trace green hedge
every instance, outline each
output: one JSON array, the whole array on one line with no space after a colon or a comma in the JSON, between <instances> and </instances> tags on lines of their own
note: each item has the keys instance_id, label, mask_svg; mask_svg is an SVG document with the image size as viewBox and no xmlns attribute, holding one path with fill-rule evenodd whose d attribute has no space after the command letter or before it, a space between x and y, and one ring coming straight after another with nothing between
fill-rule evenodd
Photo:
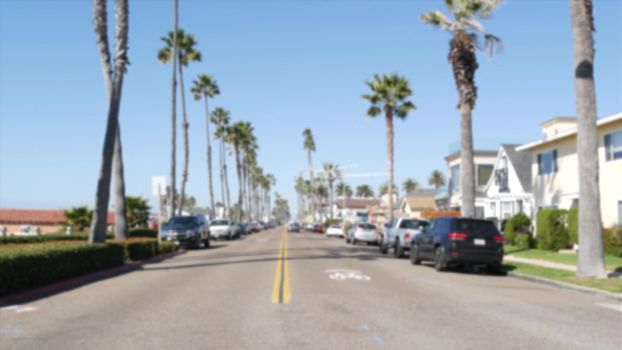
<instances>
[{"instance_id":1,"label":"green hedge","mask_svg":"<svg viewBox=\"0 0 622 350\"><path fill-rule=\"evenodd\" d=\"M578 244L578 209L576 208L572 208L568 211L567 222L568 232L571 244Z\"/></svg>"},{"instance_id":2,"label":"green hedge","mask_svg":"<svg viewBox=\"0 0 622 350\"><path fill-rule=\"evenodd\" d=\"M504 230L504 234L506 242L511 244L515 244L517 240L517 235L522 233L529 234L531 233L531 221L529 217L522 213L520 213L507 220L505 226Z\"/></svg>"},{"instance_id":3,"label":"green hedge","mask_svg":"<svg viewBox=\"0 0 622 350\"><path fill-rule=\"evenodd\" d=\"M610 228L604 229L603 234L603 241L604 249L605 253L617 256L622 257L622 226L617 228Z\"/></svg>"},{"instance_id":4,"label":"green hedge","mask_svg":"<svg viewBox=\"0 0 622 350\"><path fill-rule=\"evenodd\" d=\"M126 240L116 240L108 241L107 244L112 245L123 247L124 255L125 260L137 261L147 259L157 255L159 251L158 246L158 242L156 239L144 238L133 238Z\"/></svg>"},{"instance_id":5,"label":"green hedge","mask_svg":"<svg viewBox=\"0 0 622 350\"><path fill-rule=\"evenodd\" d=\"M539 249L558 251L558 250L568 248L571 244L567 229L565 223L567 214L566 210L551 208L546 208L539 211L537 215L537 245Z\"/></svg>"},{"instance_id":6,"label":"green hedge","mask_svg":"<svg viewBox=\"0 0 622 350\"><path fill-rule=\"evenodd\" d=\"M178 250L179 246L175 244L172 242L160 242L159 249L159 253L162 254L173 252Z\"/></svg>"},{"instance_id":7,"label":"green hedge","mask_svg":"<svg viewBox=\"0 0 622 350\"><path fill-rule=\"evenodd\" d=\"M515 243L513 244L522 249L535 248L536 244L536 243L533 237L530 233L519 233L516 237L514 242Z\"/></svg>"},{"instance_id":8,"label":"green hedge","mask_svg":"<svg viewBox=\"0 0 622 350\"><path fill-rule=\"evenodd\" d=\"M18 244L39 243L57 241L61 241L74 240L78 241L82 240L84 241L88 240L88 233L81 232L68 235L62 233L34 236L18 236L0 237L0 244ZM128 232L128 238L142 237L157 238L157 230L147 229L133 229ZM107 232L106 239L114 239L114 234Z\"/></svg>"},{"instance_id":9,"label":"green hedge","mask_svg":"<svg viewBox=\"0 0 622 350\"><path fill-rule=\"evenodd\" d=\"M46 243L6 245L0 249L0 296L26 289L41 286L46 284L108 268L122 265L124 261L124 253L123 248L117 245L99 244L89 245L85 243L72 241L59 241Z\"/></svg>"},{"instance_id":10,"label":"green hedge","mask_svg":"<svg viewBox=\"0 0 622 350\"><path fill-rule=\"evenodd\" d=\"M142 237L157 238L158 231L153 229L133 229L128 232L128 237L131 238L138 237Z\"/></svg>"}]
</instances>

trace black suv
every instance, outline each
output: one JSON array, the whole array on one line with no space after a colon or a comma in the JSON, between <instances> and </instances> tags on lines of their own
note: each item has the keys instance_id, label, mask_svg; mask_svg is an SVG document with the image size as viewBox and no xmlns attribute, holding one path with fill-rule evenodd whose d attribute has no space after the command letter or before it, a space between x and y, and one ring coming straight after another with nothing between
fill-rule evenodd
<instances>
[{"instance_id":1,"label":"black suv","mask_svg":"<svg viewBox=\"0 0 622 350\"><path fill-rule=\"evenodd\" d=\"M493 273L500 273L504 253L503 246L504 239L492 221L484 220L449 217L441 217L432 221L428 227L421 233L415 236L411 243L410 259L412 264L419 264L423 260L432 260L437 271L442 271L451 266L462 265L486 265L489 271Z\"/></svg>"},{"instance_id":2,"label":"black suv","mask_svg":"<svg viewBox=\"0 0 622 350\"><path fill-rule=\"evenodd\" d=\"M204 216L174 216L169 221L162 229L161 234L162 241L171 241L182 246L191 246L195 248L199 248L203 247L208 248L210 245L210 238L209 227Z\"/></svg>"}]
</instances>

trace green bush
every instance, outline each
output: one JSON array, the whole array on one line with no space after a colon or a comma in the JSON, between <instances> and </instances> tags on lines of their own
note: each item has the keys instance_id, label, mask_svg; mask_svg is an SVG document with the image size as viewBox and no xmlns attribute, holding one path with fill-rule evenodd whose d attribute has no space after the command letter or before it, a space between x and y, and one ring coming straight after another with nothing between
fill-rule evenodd
<instances>
[{"instance_id":1,"label":"green bush","mask_svg":"<svg viewBox=\"0 0 622 350\"><path fill-rule=\"evenodd\" d=\"M530 233L520 233L516 235L516 239L514 243L516 246L522 249L534 248L535 246L535 241Z\"/></svg>"},{"instance_id":2,"label":"green bush","mask_svg":"<svg viewBox=\"0 0 622 350\"><path fill-rule=\"evenodd\" d=\"M107 244L112 245L118 246L122 247L124 254L124 259L133 261L144 260L152 257L158 254L158 241L154 239L148 238L133 238L126 240L116 240L108 241Z\"/></svg>"},{"instance_id":3,"label":"green bush","mask_svg":"<svg viewBox=\"0 0 622 350\"><path fill-rule=\"evenodd\" d=\"M128 232L128 238L141 237L157 238L158 231L153 229L133 229Z\"/></svg>"},{"instance_id":4,"label":"green bush","mask_svg":"<svg viewBox=\"0 0 622 350\"><path fill-rule=\"evenodd\" d=\"M515 244L517 240L517 235L523 233L531 234L531 221L529 217L523 213L519 213L507 220L505 225L504 232L505 239L507 243Z\"/></svg>"},{"instance_id":5,"label":"green bush","mask_svg":"<svg viewBox=\"0 0 622 350\"><path fill-rule=\"evenodd\" d=\"M566 210L551 208L546 208L539 211L537 215L537 244L539 249L558 251L558 250L568 248L571 244L567 229L565 223L567 214Z\"/></svg>"},{"instance_id":6,"label":"green bush","mask_svg":"<svg viewBox=\"0 0 622 350\"><path fill-rule=\"evenodd\" d=\"M32 244L6 244L0 248L0 295L4 295L89 273L103 269L122 265L124 260L124 253L122 247L116 245L98 244L89 245L83 242L67 241L52 242Z\"/></svg>"},{"instance_id":7,"label":"green bush","mask_svg":"<svg viewBox=\"0 0 622 350\"><path fill-rule=\"evenodd\" d=\"M617 256L622 258L622 227L615 228L607 228L603 230L603 244L605 253Z\"/></svg>"},{"instance_id":8,"label":"green bush","mask_svg":"<svg viewBox=\"0 0 622 350\"><path fill-rule=\"evenodd\" d=\"M88 233L77 233L68 235L61 233L54 234L35 236L16 236L0 237L0 245L5 244L22 244L41 243L57 241L88 241ZM106 236L107 239L111 239L114 237L112 233L108 233Z\"/></svg>"},{"instance_id":9,"label":"green bush","mask_svg":"<svg viewBox=\"0 0 622 350\"><path fill-rule=\"evenodd\" d=\"M568 232L571 244L578 244L578 209L576 208L572 208L568 211L567 222Z\"/></svg>"},{"instance_id":10,"label":"green bush","mask_svg":"<svg viewBox=\"0 0 622 350\"><path fill-rule=\"evenodd\" d=\"M160 242L159 249L159 253L163 254L173 252L178 250L178 246L172 242Z\"/></svg>"}]
</instances>

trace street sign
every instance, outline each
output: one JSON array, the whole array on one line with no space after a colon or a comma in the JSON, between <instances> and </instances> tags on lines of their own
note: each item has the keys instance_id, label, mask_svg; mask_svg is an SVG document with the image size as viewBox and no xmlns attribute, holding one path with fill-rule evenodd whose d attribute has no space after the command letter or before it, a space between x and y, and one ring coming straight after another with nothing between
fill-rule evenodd
<instances>
[{"instance_id":1,"label":"street sign","mask_svg":"<svg viewBox=\"0 0 622 350\"><path fill-rule=\"evenodd\" d=\"M166 193L166 180L164 176L153 176L152 179L152 194L155 196L164 196Z\"/></svg>"}]
</instances>

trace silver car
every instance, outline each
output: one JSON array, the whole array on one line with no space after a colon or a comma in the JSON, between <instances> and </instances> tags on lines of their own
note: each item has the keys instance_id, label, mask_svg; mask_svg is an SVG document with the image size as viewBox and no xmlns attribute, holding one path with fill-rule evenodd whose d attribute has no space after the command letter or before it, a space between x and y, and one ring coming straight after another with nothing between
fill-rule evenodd
<instances>
[{"instance_id":1,"label":"silver car","mask_svg":"<svg viewBox=\"0 0 622 350\"><path fill-rule=\"evenodd\" d=\"M354 223L348 232L346 239L346 243L351 244L355 244L359 242L372 243L377 243L377 229L375 225L368 223L364 223L360 222L358 223Z\"/></svg>"},{"instance_id":2,"label":"silver car","mask_svg":"<svg viewBox=\"0 0 622 350\"><path fill-rule=\"evenodd\" d=\"M230 240L234 237L235 231L235 224L232 220L222 219L211 221L209 229L210 233L212 239L225 239Z\"/></svg>"}]
</instances>

